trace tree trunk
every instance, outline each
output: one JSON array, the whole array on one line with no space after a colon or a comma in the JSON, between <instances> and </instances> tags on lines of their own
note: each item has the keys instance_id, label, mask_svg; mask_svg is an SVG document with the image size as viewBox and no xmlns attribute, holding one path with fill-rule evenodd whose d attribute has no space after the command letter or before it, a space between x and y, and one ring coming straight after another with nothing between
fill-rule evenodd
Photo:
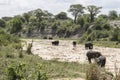
<instances>
[{"instance_id":1,"label":"tree trunk","mask_svg":"<svg viewBox=\"0 0 120 80\"><path fill-rule=\"evenodd\" d=\"M94 22L94 17L93 13L90 13L90 21L91 23Z\"/></svg>"},{"instance_id":2,"label":"tree trunk","mask_svg":"<svg viewBox=\"0 0 120 80\"><path fill-rule=\"evenodd\" d=\"M76 21L77 15L75 15L74 22L76 25Z\"/></svg>"}]
</instances>

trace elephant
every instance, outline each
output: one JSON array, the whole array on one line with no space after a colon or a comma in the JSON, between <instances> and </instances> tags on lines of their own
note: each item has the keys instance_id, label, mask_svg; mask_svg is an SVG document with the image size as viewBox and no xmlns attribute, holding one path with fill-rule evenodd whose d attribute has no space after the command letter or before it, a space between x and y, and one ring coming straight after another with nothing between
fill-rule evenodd
<instances>
[{"instance_id":1,"label":"elephant","mask_svg":"<svg viewBox=\"0 0 120 80\"><path fill-rule=\"evenodd\" d=\"M91 43L85 43L85 49L93 49L93 44Z\"/></svg>"},{"instance_id":2,"label":"elephant","mask_svg":"<svg viewBox=\"0 0 120 80\"><path fill-rule=\"evenodd\" d=\"M105 67L106 61L106 57L101 54L101 52L95 51L88 51L86 55L88 59L89 63L91 63L91 59L94 59L97 64L101 67Z\"/></svg>"},{"instance_id":3,"label":"elephant","mask_svg":"<svg viewBox=\"0 0 120 80\"><path fill-rule=\"evenodd\" d=\"M76 47L76 41L73 41L72 45L73 43L73 47Z\"/></svg>"},{"instance_id":4,"label":"elephant","mask_svg":"<svg viewBox=\"0 0 120 80\"><path fill-rule=\"evenodd\" d=\"M97 51L93 51L91 50L87 52L86 55L88 59L89 63L91 63L91 59L94 59L99 57L103 55L99 52Z\"/></svg>"},{"instance_id":5,"label":"elephant","mask_svg":"<svg viewBox=\"0 0 120 80\"><path fill-rule=\"evenodd\" d=\"M54 41L53 40L52 45L54 45L58 46L59 45L59 41Z\"/></svg>"},{"instance_id":6,"label":"elephant","mask_svg":"<svg viewBox=\"0 0 120 80\"><path fill-rule=\"evenodd\" d=\"M106 57L102 55L103 56L101 56L97 58L95 58L96 63L101 67L105 67L106 61Z\"/></svg>"}]
</instances>

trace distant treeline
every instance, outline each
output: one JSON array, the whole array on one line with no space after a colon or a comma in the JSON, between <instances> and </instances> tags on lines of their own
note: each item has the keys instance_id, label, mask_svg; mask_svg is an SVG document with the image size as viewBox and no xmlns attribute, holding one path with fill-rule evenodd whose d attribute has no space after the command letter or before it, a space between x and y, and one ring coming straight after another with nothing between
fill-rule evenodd
<instances>
[{"instance_id":1,"label":"distant treeline","mask_svg":"<svg viewBox=\"0 0 120 80\"><path fill-rule=\"evenodd\" d=\"M6 32L13 35L17 35L20 37L40 37L38 38L49 37L66 38L70 38L74 37L75 38L79 38L82 40L88 41L101 40L120 41L120 37L118 35L120 34L120 30L118 26L118 28L112 28L114 27L110 25L109 22L115 20L119 20L120 18L119 14L114 10L109 11L109 13L108 15L104 14L99 14L102 7L98 7L94 5L90 5L86 7L80 4L74 4L69 6L68 12L69 12L73 15L74 19L69 18L66 12L61 12L56 15L54 15L46 10L38 9L24 13L21 15L17 15L13 17L2 17L0 20L0 27Z\"/></svg>"}]
</instances>

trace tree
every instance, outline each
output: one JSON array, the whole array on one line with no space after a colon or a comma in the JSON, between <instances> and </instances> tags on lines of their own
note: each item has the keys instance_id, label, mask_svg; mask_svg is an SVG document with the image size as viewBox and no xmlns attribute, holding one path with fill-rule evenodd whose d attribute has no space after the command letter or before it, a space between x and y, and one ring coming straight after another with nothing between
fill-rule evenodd
<instances>
[{"instance_id":1,"label":"tree","mask_svg":"<svg viewBox=\"0 0 120 80\"><path fill-rule=\"evenodd\" d=\"M97 18L108 19L108 16L104 14L102 14L98 16L99 17Z\"/></svg>"},{"instance_id":2,"label":"tree","mask_svg":"<svg viewBox=\"0 0 120 80\"><path fill-rule=\"evenodd\" d=\"M77 20L77 24L80 24L81 26L82 28L84 24L84 17L82 16L78 16Z\"/></svg>"},{"instance_id":3,"label":"tree","mask_svg":"<svg viewBox=\"0 0 120 80\"><path fill-rule=\"evenodd\" d=\"M87 9L90 14L90 22L94 22L94 19L96 15L101 11L99 10L103 7L98 7L93 5L89 5L88 7L87 5Z\"/></svg>"},{"instance_id":4,"label":"tree","mask_svg":"<svg viewBox=\"0 0 120 80\"><path fill-rule=\"evenodd\" d=\"M109 11L109 19L114 20L118 17L117 11L113 10L111 11Z\"/></svg>"},{"instance_id":5,"label":"tree","mask_svg":"<svg viewBox=\"0 0 120 80\"><path fill-rule=\"evenodd\" d=\"M13 18L10 22L10 28L11 26L10 31L12 33L18 33L22 28L22 20L18 17Z\"/></svg>"},{"instance_id":6,"label":"tree","mask_svg":"<svg viewBox=\"0 0 120 80\"><path fill-rule=\"evenodd\" d=\"M41 9L37 9L37 11L36 9L34 13L38 21L38 22L42 21L43 16L45 15L43 11Z\"/></svg>"},{"instance_id":7,"label":"tree","mask_svg":"<svg viewBox=\"0 0 120 80\"><path fill-rule=\"evenodd\" d=\"M67 13L63 12L61 12L54 17L57 19L64 19L62 20L67 19Z\"/></svg>"},{"instance_id":8,"label":"tree","mask_svg":"<svg viewBox=\"0 0 120 80\"><path fill-rule=\"evenodd\" d=\"M2 20L7 21L11 20L13 18L11 17L2 17Z\"/></svg>"},{"instance_id":9,"label":"tree","mask_svg":"<svg viewBox=\"0 0 120 80\"><path fill-rule=\"evenodd\" d=\"M85 7L84 7L80 4L73 4L75 5L71 5L69 10L67 11L72 12L72 14L74 17L74 23L76 23L76 20L79 14L83 14L85 12L83 11Z\"/></svg>"},{"instance_id":10,"label":"tree","mask_svg":"<svg viewBox=\"0 0 120 80\"><path fill-rule=\"evenodd\" d=\"M53 15L54 14L50 13L46 10L44 10L44 12L45 16L52 17Z\"/></svg>"},{"instance_id":11,"label":"tree","mask_svg":"<svg viewBox=\"0 0 120 80\"><path fill-rule=\"evenodd\" d=\"M83 14L84 19L85 23L89 23L90 21L90 15L88 14Z\"/></svg>"},{"instance_id":12,"label":"tree","mask_svg":"<svg viewBox=\"0 0 120 80\"><path fill-rule=\"evenodd\" d=\"M28 13L24 13L23 16L26 22L28 23L29 22L30 14Z\"/></svg>"},{"instance_id":13,"label":"tree","mask_svg":"<svg viewBox=\"0 0 120 80\"><path fill-rule=\"evenodd\" d=\"M37 20L35 16L30 16L29 21L30 26L36 26L37 24L37 22L36 24Z\"/></svg>"},{"instance_id":14,"label":"tree","mask_svg":"<svg viewBox=\"0 0 120 80\"><path fill-rule=\"evenodd\" d=\"M118 41L119 40L120 30L118 27L114 29L112 34L111 39L113 41Z\"/></svg>"},{"instance_id":15,"label":"tree","mask_svg":"<svg viewBox=\"0 0 120 80\"><path fill-rule=\"evenodd\" d=\"M37 9L36 11L35 9L34 15L36 16L37 22L36 21L37 25L37 30L39 31L42 26L43 28L43 22L42 22L45 16L45 14L41 9Z\"/></svg>"},{"instance_id":16,"label":"tree","mask_svg":"<svg viewBox=\"0 0 120 80\"><path fill-rule=\"evenodd\" d=\"M0 27L5 27L6 24L4 20L0 19Z\"/></svg>"}]
</instances>

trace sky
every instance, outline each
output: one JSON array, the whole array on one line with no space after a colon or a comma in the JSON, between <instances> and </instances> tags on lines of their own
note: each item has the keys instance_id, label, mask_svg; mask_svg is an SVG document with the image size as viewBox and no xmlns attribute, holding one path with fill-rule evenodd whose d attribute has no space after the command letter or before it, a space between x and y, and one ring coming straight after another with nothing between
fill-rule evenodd
<instances>
[{"instance_id":1,"label":"sky","mask_svg":"<svg viewBox=\"0 0 120 80\"><path fill-rule=\"evenodd\" d=\"M109 14L107 13L111 10L116 10L119 14L120 12L120 0L0 0L0 17L10 16L17 15L33 10L40 8L40 9L45 10L46 10L51 13L55 15L61 12L67 12L68 14L68 10L70 6L70 5L75 4L81 4L86 7L86 6L90 5L94 5L100 7L102 7L101 12L101 14ZM67 15L71 17L70 13Z\"/></svg>"}]
</instances>

